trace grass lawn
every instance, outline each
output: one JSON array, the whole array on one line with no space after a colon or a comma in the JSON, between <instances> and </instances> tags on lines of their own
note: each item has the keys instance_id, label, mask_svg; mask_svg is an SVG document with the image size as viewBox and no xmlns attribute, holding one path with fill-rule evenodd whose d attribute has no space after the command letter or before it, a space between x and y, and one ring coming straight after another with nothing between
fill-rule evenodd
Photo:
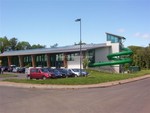
<instances>
[{"instance_id":1,"label":"grass lawn","mask_svg":"<svg viewBox=\"0 0 150 113\"><path fill-rule=\"evenodd\" d=\"M55 79L39 80L34 80L20 79L22 80L18 79L7 79L3 81L7 81L20 83L24 83L39 84L52 84L63 85L61 84L66 85L79 85L94 84L107 82L112 81L121 80L135 77L142 76L148 74L150 74L150 70L143 70L139 72L133 73L124 74L108 73L101 72L90 70L87 71L91 74L87 77L83 77L71 78L63 78Z\"/></svg>"}]
</instances>

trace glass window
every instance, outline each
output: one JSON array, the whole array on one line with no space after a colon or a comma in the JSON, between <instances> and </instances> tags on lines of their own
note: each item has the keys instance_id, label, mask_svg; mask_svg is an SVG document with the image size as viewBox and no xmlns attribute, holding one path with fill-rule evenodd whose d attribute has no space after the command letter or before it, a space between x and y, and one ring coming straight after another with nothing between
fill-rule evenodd
<instances>
[{"instance_id":1,"label":"glass window","mask_svg":"<svg viewBox=\"0 0 150 113\"><path fill-rule=\"evenodd\" d=\"M74 61L74 56L75 58L76 53L71 53L67 55L67 60L70 61Z\"/></svg>"},{"instance_id":2,"label":"glass window","mask_svg":"<svg viewBox=\"0 0 150 113\"><path fill-rule=\"evenodd\" d=\"M95 50L91 50L89 51L88 52L88 56L90 63L94 63L95 61Z\"/></svg>"},{"instance_id":3,"label":"glass window","mask_svg":"<svg viewBox=\"0 0 150 113\"><path fill-rule=\"evenodd\" d=\"M111 41L112 43L116 43L120 42L120 41L119 37L114 36L110 35L107 35L107 41Z\"/></svg>"}]
</instances>

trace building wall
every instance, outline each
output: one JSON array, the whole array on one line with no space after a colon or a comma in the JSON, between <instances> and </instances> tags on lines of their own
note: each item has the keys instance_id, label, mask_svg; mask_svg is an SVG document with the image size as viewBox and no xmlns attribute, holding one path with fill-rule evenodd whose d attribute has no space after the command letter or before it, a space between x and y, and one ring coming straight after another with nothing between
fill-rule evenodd
<instances>
[{"instance_id":1,"label":"building wall","mask_svg":"<svg viewBox=\"0 0 150 113\"><path fill-rule=\"evenodd\" d=\"M49 61L48 59L47 61L46 54L34 55L36 56L32 55L27 55L23 56L22 61L22 63L20 59L21 64L25 66L30 63L32 67L33 66L37 66L39 65L51 67L55 67L59 60L59 64L60 62L64 65L60 65L61 67L74 68L80 68L80 57L79 52L76 52L79 54L75 54L73 51L73 53L69 53L68 55L68 53L54 54L49 54ZM119 52L120 51L119 44L120 43L112 43L109 41L108 40L106 44L109 46L97 48L96 48L94 53L93 51L93 55L95 52L95 62L108 62L107 55L113 53ZM112 66L108 66L96 67L98 69L111 71L115 72L119 72L120 70L120 66L118 65L113 66L112 64ZM8 65L13 64L17 65L18 64L19 66L19 60L13 60L13 55L12 58L9 59L12 60ZM84 56L85 58L85 55L89 55L85 51ZM70 60L66 59L70 56L71 57ZM19 59L18 56L15 58ZM72 58L73 56L73 60L71 60ZM13 61L17 61L17 63L15 62ZM83 68L83 64L82 66L81 68ZM65 55L66 57L66 58L64 57ZM8 59L7 63L9 61ZM38 63L38 64L36 63L37 61ZM94 51L93 48L92 50ZM33 57L34 59L31 58ZM48 63L46 62L48 61ZM39 60L36 60L37 59ZM42 64L39 64L40 63Z\"/></svg>"},{"instance_id":2,"label":"building wall","mask_svg":"<svg viewBox=\"0 0 150 113\"><path fill-rule=\"evenodd\" d=\"M109 41L107 41L106 45L107 43L108 47L99 48L95 49L95 62L112 62L107 59L107 55L112 53L116 53L120 51L119 43L112 43ZM119 73L120 71L120 66L118 65L113 65L109 66L110 65L106 66L95 67L96 70L104 71L109 72L114 72Z\"/></svg>"},{"instance_id":3,"label":"building wall","mask_svg":"<svg viewBox=\"0 0 150 113\"><path fill-rule=\"evenodd\" d=\"M108 61L107 56L110 52L110 49L112 48L108 47L102 47L104 48L99 48L95 49L95 62L103 62Z\"/></svg>"},{"instance_id":4,"label":"building wall","mask_svg":"<svg viewBox=\"0 0 150 113\"><path fill-rule=\"evenodd\" d=\"M108 40L106 44L109 45L111 45L111 51L110 49L111 52L109 53L115 53L120 52L120 47L119 43L112 43L109 41ZM110 66L114 69L115 72L119 73L120 71L120 65L112 65L114 66Z\"/></svg>"},{"instance_id":5,"label":"building wall","mask_svg":"<svg viewBox=\"0 0 150 113\"><path fill-rule=\"evenodd\" d=\"M67 61L68 67L69 68L80 68L80 56L75 56L73 61ZM83 65L81 65L81 68L83 68Z\"/></svg>"},{"instance_id":6,"label":"building wall","mask_svg":"<svg viewBox=\"0 0 150 113\"><path fill-rule=\"evenodd\" d=\"M106 44L111 46L111 51L109 52L113 53L120 52L120 47L119 43L112 43L109 41L108 40Z\"/></svg>"}]
</instances>

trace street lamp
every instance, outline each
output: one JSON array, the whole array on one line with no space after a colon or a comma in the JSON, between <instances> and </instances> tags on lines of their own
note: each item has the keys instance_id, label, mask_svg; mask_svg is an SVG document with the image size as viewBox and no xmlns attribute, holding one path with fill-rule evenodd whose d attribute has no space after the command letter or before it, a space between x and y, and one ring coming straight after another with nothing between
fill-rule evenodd
<instances>
[{"instance_id":1,"label":"street lamp","mask_svg":"<svg viewBox=\"0 0 150 113\"><path fill-rule=\"evenodd\" d=\"M82 50L81 43L82 45L81 34L81 18L77 19L76 18L75 22L80 22L80 44L79 42L80 46L80 76L81 74L81 58L82 52L81 48Z\"/></svg>"}]
</instances>

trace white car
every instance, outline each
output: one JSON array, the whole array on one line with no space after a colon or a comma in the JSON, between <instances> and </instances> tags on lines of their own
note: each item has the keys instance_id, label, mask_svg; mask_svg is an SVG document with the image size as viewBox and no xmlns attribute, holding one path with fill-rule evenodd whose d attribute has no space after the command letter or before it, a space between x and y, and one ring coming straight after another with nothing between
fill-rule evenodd
<instances>
[{"instance_id":1,"label":"white car","mask_svg":"<svg viewBox=\"0 0 150 113\"><path fill-rule=\"evenodd\" d=\"M81 72L82 77L83 76L87 76L88 74L89 73L82 69L81 70L79 69L69 69L70 71L76 75L76 77L79 77Z\"/></svg>"},{"instance_id":2,"label":"white car","mask_svg":"<svg viewBox=\"0 0 150 113\"><path fill-rule=\"evenodd\" d=\"M12 72L17 73L20 68L21 67L13 67Z\"/></svg>"}]
</instances>

